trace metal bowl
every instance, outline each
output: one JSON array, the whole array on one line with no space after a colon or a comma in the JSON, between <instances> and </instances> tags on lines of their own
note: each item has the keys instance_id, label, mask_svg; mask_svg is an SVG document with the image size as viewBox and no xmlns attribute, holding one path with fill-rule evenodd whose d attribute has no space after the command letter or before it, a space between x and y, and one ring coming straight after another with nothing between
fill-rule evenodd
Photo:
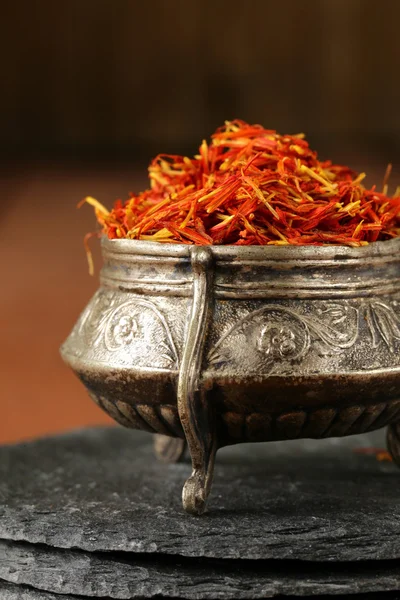
<instances>
[{"instance_id":1,"label":"metal bowl","mask_svg":"<svg viewBox=\"0 0 400 600\"><path fill-rule=\"evenodd\" d=\"M97 404L122 425L156 433L156 451L166 461L180 460L187 441L194 469L183 490L183 505L188 512L203 513L211 484L215 453L219 447L233 443L351 435L389 425L388 448L397 464L400 460L400 238L355 249L341 246L301 247L274 247L194 246L102 239L103 263L100 288L87 306L61 350L64 359L78 375Z\"/></svg>"}]
</instances>

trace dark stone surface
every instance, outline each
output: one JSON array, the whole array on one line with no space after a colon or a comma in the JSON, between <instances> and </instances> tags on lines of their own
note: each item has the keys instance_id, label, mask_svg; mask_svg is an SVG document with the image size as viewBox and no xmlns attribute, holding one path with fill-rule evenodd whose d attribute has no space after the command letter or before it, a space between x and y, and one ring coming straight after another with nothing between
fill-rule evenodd
<instances>
[{"instance_id":1,"label":"dark stone surface","mask_svg":"<svg viewBox=\"0 0 400 600\"><path fill-rule=\"evenodd\" d=\"M0 581L0 599L5 600L86 600L84 596L61 595L45 592L24 586L18 586ZM335 600L400 600L400 595L395 592L379 592L355 595L334 596ZM316 597L312 596L302 597L301 600L327 600L331 600L332 596L325 595ZM295 596L280 596L280 600L295 600ZM100 600L113 600L108 597L104 597ZM158 596L158 600L162 600L162 596Z\"/></svg>"},{"instance_id":2,"label":"dark stone surface","mask_svg":"<svg viewBox=\"0 0 400 600\"><path fill-rule=\"evenodd\" d=\"M329 563L319 564L296 561L263 561L196 559L192 558L114 554L97 554L9 542L0 542L0 579L13 583L60 594L69 594L101 598L108 597L115 599L133 599L161 597L194 600L222 599L227 600L270 598L280 595L292 595L301 596L325 594L339 596L369 592L397 591L400 584L400 563L396 561L378 561L374 564L361 562L353 563Z\"/></svg>"},{"instance_id":3,"label":"dark stone surface","mask_svg":"<svg viewBox=\"0 0 400 600\"><path fill-rule=\"evenodd\" d=\"M0 599L3 600L79 600L78 596L64 595L62 596L55 594L33 589L25 586L19 586L0 581ZM392 598L388 599L392 600Z\"/></svg>"},{"instance_id":4,"label":"dark stone surface","mask_svg":"<svg viewBox=\"0 0 400 600\"><path fill-rule=\"evenodd\" d=\"M31 443L0 448L0 538L96 551L107 550L231 558L266 559L270 558L333 561L400 558L400 472L392 463L378 463L375 457L355 454L354 447L384 444L381 435L314 441L302 441L231 447L219 452L208 514L198 518L183 513L181 505L181 488L190 471L189 463L167 466L157 462L152 453L151 436L117 428L79 430L67 435L38 440Z\"/></svg>"}]
</instances>

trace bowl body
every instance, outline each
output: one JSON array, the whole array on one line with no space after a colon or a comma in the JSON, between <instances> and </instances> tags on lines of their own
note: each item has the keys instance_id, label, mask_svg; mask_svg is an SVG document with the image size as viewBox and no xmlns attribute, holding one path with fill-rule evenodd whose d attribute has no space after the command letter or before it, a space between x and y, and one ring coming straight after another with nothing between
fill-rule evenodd
<instances>
[{"instance_id":1,"label":"bowl body","mask_svg":"<svg viewBox=\"0 0 400 600\"><path fill-rule=\"evenodd\" d=\"M202 389L215 421L217 446L240 442L348 435L378 428L400 419L400 239L372 244L363 248L327 247L210 247L204 259L194 259L193 246L150 243L140 241L103 239L102 244L104 262L99 289L83 312L61 350L64 359L80 377L93 399L117 421L126 426L177 437L185 437L177 399L182 381L197 360L196 373L187 384L194 394Z\"/></svg>"}]
</instances>

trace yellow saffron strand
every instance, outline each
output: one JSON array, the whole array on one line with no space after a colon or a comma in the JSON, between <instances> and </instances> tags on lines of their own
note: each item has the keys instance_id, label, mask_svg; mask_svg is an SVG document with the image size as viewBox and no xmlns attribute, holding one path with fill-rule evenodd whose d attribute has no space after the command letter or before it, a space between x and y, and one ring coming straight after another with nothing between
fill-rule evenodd
<instances>
[{"instance_id":1,"label":"yellow saffron strand","mask_svg":"<svg viewBox=\"0 0 400 600\"><path fill-rule=\"evenodd\" d=\"M85 203L86 203L94 207L96 211L105 216L109 216L109 212L99 201L92 197L88 196L89 197L85 197L78 205L78 209L79 208Z\"/></svg>"}]
</instances>

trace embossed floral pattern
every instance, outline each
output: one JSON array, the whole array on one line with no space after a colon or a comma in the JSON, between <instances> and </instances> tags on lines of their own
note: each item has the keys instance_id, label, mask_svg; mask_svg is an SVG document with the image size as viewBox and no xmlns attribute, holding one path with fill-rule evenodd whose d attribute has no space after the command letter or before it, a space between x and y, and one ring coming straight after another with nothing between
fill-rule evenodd
<instances>
[{"instance_id":1,"label":"embossed floral pattern","mask_svg":"<svg viewBox=\"0 0 400 600\"><path fill-rule=\"evenodd\" d=\"M128 299L121 303L121 296L116 295L113 305L99 319L99 314L93 317L98 324L98 333L95 338L98 348L102 345L108 352L115 353L115 362L126 365L134 364L136 368L151 366L155 368L177 368L179 360L176 348L168 323L156 304L146 299ZM104 354L104 360L110 361L110 357ZM149 363L149 354L153 352L153 357ZM103 356L98 351L96 360Z\"/></svg>"},{"instance_id":2,"label":"embossed floral pattern","mask_svg":"<svg viewBox=\"0 0 400 600\"><path fill-rule=\"evenodd\" d=\"M118 322L114 325L113 330L113 334L115 341L119 344L127 344L131 343L138 331L138 326L137 322L134 318L125 315L120 318Z\"/></svg>"},{"instance_id":3,"label":"embossed floral pattern","mask_svg":"<svg viewBox=\"0 0 400 600\"><path fill-rule=\"evenodd\" d=\"M273 357L288 358L296 353L295 333L287 326L278 327L266 325L262 330L258 342L258 349L266 355Z\"/></svg>"},{"instance_id":4,"label":"embossed floral pattern","mask_svg":"<svg viewBox=\"0 0 400 600\"><path fill-rule=\"evenodd\" d=\"M366 306L365 318L371 334L372 340L372 347L377 348L381 342L384 342L391 353L394 353L398 343L400 342L400 318L393 308L397 307L397 302L392 302L393 306L380 302L376 301L374 302L369 302Z\"/></svg>"}]
</instances>

